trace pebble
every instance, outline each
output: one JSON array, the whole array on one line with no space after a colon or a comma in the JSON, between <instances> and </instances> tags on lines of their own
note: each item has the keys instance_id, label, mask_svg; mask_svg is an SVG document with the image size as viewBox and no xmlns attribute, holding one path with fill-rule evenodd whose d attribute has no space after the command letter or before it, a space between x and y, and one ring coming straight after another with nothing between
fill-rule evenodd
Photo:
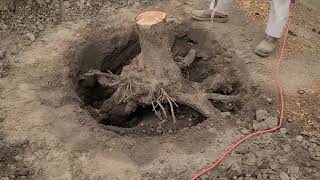
<instances>
[{"instance_id":1,"label":"pebble","mask_svg":"<svg viewBox=\"0 0 320 180\"><path fill-rule=\"evenodd\" d=\"M301 135L298 135L297 137L296 135L296 139L298 142L302 142L303 141L303 137Z\"/></svg>"},{"instance_id":2,"label":"pebble","mask_svg":"<svg viewBox=\"0 0 320 180\"><path fill-rule=\"evenodd\" d=\"M264 110L257 110L256 113L256 119L258 122L262 122L262 121L266 120L267 116L268 116L268 112Z\"/></svg>"},{"instance_id":3,"label":"pebble","mask_svg":"<svg viewBox=\"0 0 320 180\"><path fill-rule=\"evenodd\" d=\"M223 117L231 117L231 113L229 112L222 112L221 115Z\"/></svg>"},{"instance_id":4,"label":"pebble","mask_svg":"<svg viewBox=\"0 0 320 180\"><path fill-rule=\"evenodd\" d=\"M216 131L216 129L215 128L211 128L207 130L211 133L215 133Z\"/></svg>"},{"instance_id":5,"label":"pebble","mask_svg":"<svg viewBox=\"0 0 320 180\"><path fill-rule=\"evenodd\" d=\"M289 169L290 174L299 175L300 171L299 172L299 167L297 166L290 166Z\"/></svg>"},{"instance_id":6,"label":"pebble","mask_svg":"<svg viewBox=\"0 0 320 180\"><path fill-rule=\"evenodd\" d=\"M305 90L301 89L300 90L299 88L298 93L302 95L303 94L305 94Z\"/></svg>"},{"instance_id":7,"label":"pebble","mask_svg":"<svg viewBox=\"0 0 320 180\"><path fill-rule=\"evenodd\" d=\"M285 152L290 152L291 150L291 148L289 144L287 144L283 146Z\"/></svg>"},{"instance_id":8,"label":"pebble","mask_svg":"<svg viewBox=\"0 0 320 180\"><path fill-rule=\"evenodd\" d=\"M65 1L64 0L63 5L65 8L70 8L70 6L71 6L69 1Z\"/></svg>"},{"instance_id":9,"label":"pebble","mask_svg":"<svg viewBox=\"0 0 320 180\"><path fill-rule=\"evenodd\" d=\"M279 175L280 179L283 180L290 180L289 176L284 172L280 172Z\"/></svg>"},{"instance_id":10,"label":"pebble","mask_svg":"<svg viewBox=\"0 0 320 180\"><path fill-rule=\"evenodd\" d=\"M294 120L291 118L287 118L287 120L286 118L287 122L292 123Z\"/></svg>"},{"instance_id":11,"label":"pebble","mask_svg":"<svg viewBox=\"0 0 320 180\"><path fill-rule=\"evenodd\" d=\"M7 30L8 28L9 27L5 24L0 22L0 30Z\"/></svg>"},{"instance_id":12,"label":"pebble","mask_svg":"<svg viewBox=\"0 0 320 180\"><path fill-rule=\"evenodd\" d=\"M233 163L230 168L228 173L231 175L236 176L240 176L242 173L241 167L237 164L235 163Z\"/></svg>"},{"instance_id":13,"label":"pebble","mask_svg":"<svg viewBox=\"0 0 320 180\"><path fill-rule=\"evenodd\" d=\"M40 24L37 25L38 29L41 31L45 30L45 26L44 25L40 23Z\"/></svg>"},{"instance_id":14,"label":"pebble","mask_svg":"<svg viewBox=\"0 0 320 180\"><path fill-rule=\"evenodd\" d=\"M19 49L18 45L13 45L10 49L11 51L9 52L13 55L14 55L18 54L19 50Z\"/></svg>"},{"instance_id":15,"label":"pebble","mask_svg":"<svg viewBox=\"0 0 320 180\"><path fill-rule=\"evenodd\" d=\"M6 54L6 51L1 49L0 50L0 60L5 58Z\"/></svg>"},{"instance_id":16,"label":"pebble","mask_svg":"<svg viewBox=\"0 0 320 180\"><path fill-rule=\"evenodd\" d=\"M262 130L270 129L276 127L278 121L276 117L268 117L265 121L258 123L254 122L253 125L253 129L257 131Z\"/></svg>"},{"instance_id":17,"label":"pebble","mask_svg":"<svg viewBox=\"0 0 320 180\"><path fill-rule=\"evenodd\" d=\"M18 155L14 157L16 159L14 160L20 161L24 160L23 159L20 155Z\"/></svg>"},{"instance_id":18,"label":"pebble","mask_svg":"<svg viewBox=\"0 0 320 180\"><path fill-rule=\"evenodd\" d=\"M267 101L270 105L272 102L272 98L267 98Z\"/></svg>"},{"instance_id":19,"label":"pebble","mask_svg":"<svg viewBox=\"0 0 320 180\"><path fill-rule=\"evenodd\" d=\"M287 133L287 129L285 128L281 128L280 131L282 134L286 134Z\"/></svg>"},{"instance_id":20,"label":"pebble","mask_svg":"<svg viewBox=\"0 0 320 180\"><path fill-rule=\"evenodd\" d=\"M248 134L249 130L245 128L241 129L240 131L243 135Z\"/></svg>"},{"instance_id":21,"label":"pebble","mask_svg":"<svg viewBox=\"0 0 320 180\"><path fill-rule=\"evenodd\" d=\"M270 164L270 168L275 171L279 169L277 168L279 168L277 163L273 162L271 163Z\"/></svg>"},{"instance_id":22,"label":"pebble","mask_svg":"<svg viewBox=\"0 0 320 180\"><path fill-rule=\"evenodd\" d=\"M31 33L27 33L26 35L29 40L33 42L34 40L35 42L35 35Z\"/></svg>"}]
</instances>

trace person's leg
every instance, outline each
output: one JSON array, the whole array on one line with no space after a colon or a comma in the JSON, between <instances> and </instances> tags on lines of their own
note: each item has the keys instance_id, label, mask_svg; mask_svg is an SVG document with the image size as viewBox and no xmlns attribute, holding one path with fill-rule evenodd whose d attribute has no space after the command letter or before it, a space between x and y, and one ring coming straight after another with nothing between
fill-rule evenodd
<instances>
[{"instance_id":1,"label":"person's leg","mask_svg":"<svg viewBox=\"0 0 320 180\"><path fill-rule=\"evenodd\" d=\"M290 0L273 0L272 2L272 6L270 12L268 21L266 29L266 34L272 37L276 38L280 38L286 25L288 19L289 13Z\"/></svg>"},{"instance_id":2,"label":"person's leg","mask_svg":"<svg viewBox=\"0 0 320 180\"><path fill-rule=\"evenodd\" d=\"M233 2L233 0L212 0L211 4L210 5L209 9L214 10L215 10L215 12L223 15L227 15L230 8Z\"/></svg>"},{"instance_id":3,"label":"person's leg","mask_svg":"<svg viewBox=\"0 0 320 180\"><path fill-rule=\"evenodd\" d=\"M210 5L208 9L202 10L194 10L191 15L193 19L201 21L207 21L211 20L211 16L214 9L215 11L215 15L213 19L213 21L217 22L224 23L228 21L228 16L227 16L229 8L231 7L233 0L212 0L212 2Z\"/></svg>"},{"instance_id":4,"label":"person's leg","mask_svg":"<svg viewBox=\"0 0 320 180\"><path fill-rule=\"evenodd\" d=\"M277 39L280 38L286 25L288 19L289 13L290 0L273 0L266 29L266 36L264 40L260 42L260 43L256 48L254 52L259 55L264 57L270 55L274 50L276 46Z\"/></svg>"}]
</instances>

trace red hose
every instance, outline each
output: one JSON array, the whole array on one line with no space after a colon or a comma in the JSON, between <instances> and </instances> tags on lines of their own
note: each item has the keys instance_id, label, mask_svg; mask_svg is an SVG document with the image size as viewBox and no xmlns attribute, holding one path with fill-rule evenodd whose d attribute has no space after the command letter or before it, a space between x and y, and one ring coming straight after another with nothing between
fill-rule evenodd
<instances>
[{"instance_id":1,"label":"red hose","mask_svg":"<svg viewBox=\"0 0 320 180\"><path fill-rule=\"evenodd\" d=\"M278 55L276 59L276 74L277 86L279 91L281 103L280 111L280 115L278 123L278 125L272 129L261 131L256 132L249 135L240 140L226 151L226 152L219 157L219 159L210 166L200 172L191 178L191 180L195 180L214 168L225 159L228 154L229 154L237 147L242 143L248 139L254 136L267 133L276 131L281 128L283 122L284 112L284 101L283 90L281 85L280 76L280 72L281 60L283 56L284 52L285 46L287 42L289 31L289 29L291 25L291 18L293 14L296 4L291 2L290 6L289 17L286 29L284 38Z\"/></svg>"}]
</instances>

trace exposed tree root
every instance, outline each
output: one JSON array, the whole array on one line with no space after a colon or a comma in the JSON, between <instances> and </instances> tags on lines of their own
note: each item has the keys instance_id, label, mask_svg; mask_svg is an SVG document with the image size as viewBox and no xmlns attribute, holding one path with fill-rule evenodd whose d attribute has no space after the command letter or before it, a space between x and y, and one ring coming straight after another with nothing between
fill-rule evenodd
<instances>
[{"instance_id":1,"label":"exposed tree root","mask_svg":"<svg viewBox=\"0 0 320 180\"><path fill-rule=\"evenodd\" d=\"M192 48L181 62L176 63L173 59L165 22L166 14L158 11L151 11L142 14L137 17L137 23L141 48L141 54L132 60L131 64L124 67L122 73L119 75L112 74L111 72L105 73L98 71L91 71L83 75L83 82L89 86L93 86L97 83L106 88L112 90L112 96L104 102L101 108L101 118L116 122L112 124L120 123L127 120L127 117L136 110L138 106L152 105L154 111L159 119L168 118L167 110L163 104L168 104L173 121L176 122L175 109L179 107L177 103L187 105L193 108L208 118L216 116L220 111L212 105L211 100L227 102L237 101L238 97L205 92L209 89L216 88L223 78L215 77L207 80L202 84L191 82L183 78L181 72L180 68L184 68L190 66L196 57L196 51Z\"/></svg>"}]
</instances>

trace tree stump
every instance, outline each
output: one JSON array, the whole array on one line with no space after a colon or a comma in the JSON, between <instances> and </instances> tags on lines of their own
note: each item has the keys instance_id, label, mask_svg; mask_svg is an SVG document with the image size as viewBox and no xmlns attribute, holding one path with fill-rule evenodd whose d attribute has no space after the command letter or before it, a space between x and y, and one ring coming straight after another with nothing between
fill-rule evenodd
<instances>
[{"instance_id":1,"label":"tree stump","mask_svg":"<svg viewBox=\"0 0 320 180\"><path fill-rule=\"evenodd\" d=\"M184 104L193 108L208 118L216 116L218 111L209 100L229 101L233 101L238 98L234 96L228 96L212 93L206 93L206 88L201 84L190 81L182 77L181 68L191 65L194 60L196 54L195 50L191 50L182 62L177 63L173 60L166 23L167 13L156 11L148 11L137 16L136 21L141 49L141 53L128 65L124 67L120 75L115 75L110 72L104 73L97 71L93 71L89 72L84 75L86 81L91 82L97 82L104 87L113 92L112 96L103 103L100 114L101 118L105 120L110 121L115 125L120 125L141 105L152 105L154 113L160 118L167 118L170 114L175 122L175 109L178 108L178 104ZM168 111L163 105L168 104Z\"/></svg>"}]
</instances>

